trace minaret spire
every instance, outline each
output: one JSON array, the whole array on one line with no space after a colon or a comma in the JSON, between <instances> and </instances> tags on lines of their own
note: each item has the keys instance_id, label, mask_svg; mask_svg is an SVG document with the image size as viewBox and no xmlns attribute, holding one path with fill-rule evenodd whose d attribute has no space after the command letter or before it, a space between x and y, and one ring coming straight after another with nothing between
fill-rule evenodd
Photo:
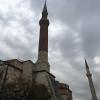
<instances>
[{"instance_id":1,"label":"minaret spire","mask_svg":"<svg viewBox=\"0 0 100 100\"><path fill-rule=\"evenodd\" d=\"M47 0L45 0L45 2L43 10L44 11L48 12L47 11L47 5L46 4Z\"/></svg>"},{"instance_id":2,"label":"minaret spire","mask_svg":"<svg viewBox=\"0 0 100 100\"><path fill-rule=\"evenodd\" d=\"M44 7L43 6L42 16L43 18L47 18L48 14L47 7L46 1L47 2L46 0L45 0Z\"/></svg>"},{"instance_id":3,"label":"minaret spire","mask_svg":"<svg viewBox=\"0 0 100 100\"><path fill-rule=\"evenodd\" d=\"M85 75L89 76L93 76L92 75L90 72L88 64L85 58L85 65L87 74Z\"/></svg>"},{"instance_id":4,"label":"minaret spire","mask_svg":"<svg viewBox=\"0 0 100 100\"><path fill-rule=\"evenodd\" d=\"M97 98L94 86L92 78L92 74L90 72L88 64L86 60L85 58L85 60L86 72L87 77L88 79L91 92L92 96L92 100L97 100Z\"/></svg>"}]
</instances>

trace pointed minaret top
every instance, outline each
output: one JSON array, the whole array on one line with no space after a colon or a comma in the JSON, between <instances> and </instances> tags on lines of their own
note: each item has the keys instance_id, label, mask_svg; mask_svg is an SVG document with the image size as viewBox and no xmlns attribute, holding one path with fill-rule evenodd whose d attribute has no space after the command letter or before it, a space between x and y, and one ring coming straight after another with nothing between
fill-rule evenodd
<instances>
[{"instance_id":1,"label":"pointed minaret top","mask_svg":"<svg viewBox=\"0 0 100 100\"><path fill-rule=\"evenodd\" d=\"M47 13L47 5L46 4L47 0L45 0L44 9L43 7L43 12L46 11Z\"/></svg>"},{"instance_id":2,"label":"pointed minaret top","mask_svg":"<svg viewBox=\"0 0 100 100\"><path fill-rule=\"evenodd\" d=\"M85 65L87 69L89 69L88 62L87 64L86 58L84 58L85 60Z\"/></svg>"},{"instance_id":3,"label":"pointed minaret top","mask_svg":"<svg viewBox=\"0 0 100 100\"><path fill-rule=\"evenodd\" d=\"M92 76L92 74L90 72L88 64L86 60L86 57L85 59L85 63L87 75L86 73L87 76Z\"/></svg>"},{"instance_id":4,"label":"pointed minaret top","mask_svg":"<svg viewBox=\"0 0 100 100\"><path fill-rule=\"evenodd\" d=\"M45 0L45 2L42 13L43 17L47 17L48 13L47 8L47 3L46 5L47 1L47 0Z\"/></svg>"}]
</instances>

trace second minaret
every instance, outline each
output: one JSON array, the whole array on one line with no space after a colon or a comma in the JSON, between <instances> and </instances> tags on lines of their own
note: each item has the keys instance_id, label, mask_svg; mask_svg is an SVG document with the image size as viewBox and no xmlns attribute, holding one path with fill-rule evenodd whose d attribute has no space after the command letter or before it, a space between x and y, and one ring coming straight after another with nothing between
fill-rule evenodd
<instances>
[{"instance_id":1,"label":"second minaret","mask_svg":"<svg viewBox=\"0 0 100 100\"><path fill-rule=\"evenodd\" d=\"M97 100L97 98L94 86L92 78L92 74L90 72L89 67L87 63L86 58L85 61L86 71L87 73L86 74L88 79L91 92L92 96L92 100Z\"/></svg>"}]
</instances>

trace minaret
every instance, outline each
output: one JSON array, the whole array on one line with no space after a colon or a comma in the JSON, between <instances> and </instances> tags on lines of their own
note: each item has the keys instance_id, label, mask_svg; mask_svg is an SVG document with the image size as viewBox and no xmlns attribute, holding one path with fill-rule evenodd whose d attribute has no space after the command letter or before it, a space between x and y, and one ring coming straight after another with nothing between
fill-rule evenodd
<instances>
[{"instance_id":1,"label":"minaret","mask_svg":"<svg viewBox=\"0 0 100 100\"><path fill-rule=\"evenodd\" d=\"M35 81L37 84L41 84L45 85L48 89L48 90L51 94L53 90L53 88L50 77L53 76L51 77L55 78L50 72L50 66L48 60L48 31L49 21L47 17L48 15L47 7L46 2L46 0L45 1L45 2L42 13L42 17L39 22L40 27L40 31L39 44L38 55L38 59L35 65L36 67L35 72L36 70L35 75Z\"/></svg>"},{"instance_id":2,"label":"minaret","mask_svg":"<svg viewBox=\"0 0 100 100\"><path fill-rule=\"evenodd\" d=\"M97 100L97 98L94 86L92 78L92 74L90 72L89 67L87 63L86 58L85 61L86 71L87 73L86 74L88 79L91 92L92 96L92 100Z\"/></svg>"},{"instance_id":3,"label":"minaret","mask_svg":"<svg viewBox=\"0 0 100 100\"><path fill-rule=\"evenodd\" d=\"M48 30L49 22L48 17L47 19L48 13L47 9L46 0L45 2L42 13L42 17L39 22L40 28L39 44L38 55L38 59L36 63L36 81L38 84L42 84L46 85L49 89L50 91L49 85L49 81L48 83L50 72L50 67L48 66L50 66L48 62Z\"/></svg>"},{"instance_id":4,"label":"minaret","mask_svg":"<svg viewBox=\"0 0 100 100\"><path fill-rule=\"evenodd\" d=\"M38 61L40 62L44 61L42 62L47 62L48 64L48 31L49 21L47 17L48 15L47 7L46 2L46 0L45 1L44 7L42 13L42 17L39 22L40 26L40 31L39 44L38 57Z\"/></svg>"}]
</instances>

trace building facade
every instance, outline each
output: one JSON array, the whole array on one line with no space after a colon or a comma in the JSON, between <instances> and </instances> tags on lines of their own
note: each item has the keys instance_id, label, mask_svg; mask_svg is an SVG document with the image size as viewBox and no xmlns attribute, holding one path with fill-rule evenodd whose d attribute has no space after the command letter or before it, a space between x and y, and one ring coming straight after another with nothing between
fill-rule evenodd
<instances>
[{"instance_id":1,"label":"building facade","mask_svg":"<svg viewBox=\"0 0 100 100\"><path fill-rule=\"evenodd\" d=\"M21 77L26 83L30 83L30 85L33 81L37 84L42 84L46 86L48 90L48 92L52 95L52 99L55 100L72 100L72 92L67 84L61 83L57 81L56 80L54 75L50 73L50 65L48 61L48 28L49 24L48 13L46 3L45 1L44 7L42 13L42 17L39 22L40 28L39 46L38 53L38 58L36 62L37 63L34 63L30 60L24 61L17 59L13 59L4 61L0 61L0 89L5 88L5 84L18 84L18 79Z\"/></svg>"}]
</instances>

